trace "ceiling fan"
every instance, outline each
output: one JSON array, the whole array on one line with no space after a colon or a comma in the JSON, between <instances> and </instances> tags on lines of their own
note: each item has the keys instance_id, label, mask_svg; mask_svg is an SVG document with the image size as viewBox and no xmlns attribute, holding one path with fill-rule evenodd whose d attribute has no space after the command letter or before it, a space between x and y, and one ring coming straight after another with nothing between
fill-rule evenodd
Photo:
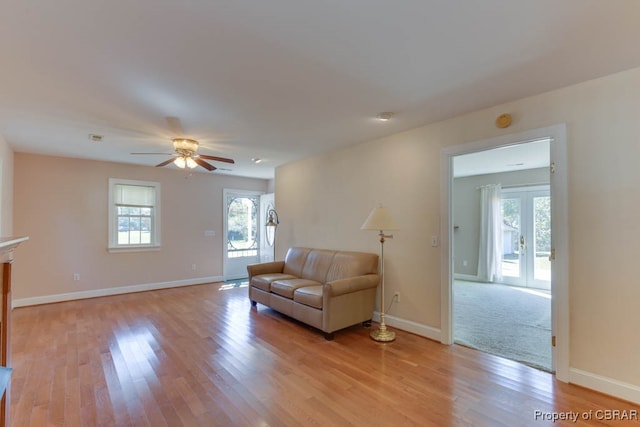
<instances>
[{"instance_id":1,"label":"ceiling fan","mask_svg":"<svg viewBox=\"0 0 640 427\"><path fill-rule=\"evenodd\" d=\"M233 159L215 156L201 154L197 154L199 143L195 140L187 138L173 138L174 153L130 153L135 155L142 154L151 154L168 155L175 156L170 159L156 165L156 167L162 167L172 163L181 169L188 168L192 169L198 166L200 166L210 171L216 170L217 168L204 160L210 160L234 164L235 163Z\"/></svg>"}]
</instances>

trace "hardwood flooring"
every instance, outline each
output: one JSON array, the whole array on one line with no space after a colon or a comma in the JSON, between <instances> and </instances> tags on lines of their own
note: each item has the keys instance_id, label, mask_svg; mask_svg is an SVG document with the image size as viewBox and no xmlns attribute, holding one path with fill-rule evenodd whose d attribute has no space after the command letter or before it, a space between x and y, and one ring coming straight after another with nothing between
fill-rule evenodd
<instances>
[{"instance_id":1,"label":"hardwood flooring","mask_svg":"<svg viewBox=\"0 0 640 427\"><path fill-rule=\"evenodd\" d=\"M640 409L631 403L557 381L548 373L460 346L447 346L398 330L396 342L382 345L371 340L367 329L357 326L336 333L334 341L326 341L322 334L263 306L251 308L245 288L219 283L14 309L13 314L13 364L11 418L13 426L382 426L448 426L629 425L629 422L603 419L615 409L628 416ZM568 412L582 414L591 411L591 420L553 422L542 417Z\"/></svg>"}]
</instances>

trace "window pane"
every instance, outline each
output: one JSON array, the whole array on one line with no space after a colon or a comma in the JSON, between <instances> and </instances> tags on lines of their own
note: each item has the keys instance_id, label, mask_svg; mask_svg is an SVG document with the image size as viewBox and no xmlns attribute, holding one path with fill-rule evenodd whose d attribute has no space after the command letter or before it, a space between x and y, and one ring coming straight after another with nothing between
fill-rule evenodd
<instances>
[{"instance_id":1,"label":"window pane","mask_svg":"<svg viewBox=\"0 0 640 427\"><path fill-rule=\"evenodd\" d=\"M520 277L521 273L520 262L520 245L519 238L521 235L520 225L521 217L521 200L518 198L502 198L503 232L503 242L502 271L503 277Z\"/></svg>"},{"instance_id":2,"label":"window pane","mask_svg":"<svg viewBox=\"0 0 640 427\"><path fill-rule=\"evenodd\" d=\"M228 201L228 209L227 226L228 230L227 241L229 257L233 257L233 253L244 254L247 250L256 251L257 245L257 226L258 222L257 215L257 198L247 197L238 197Z\"/></svg>"},{"instance_id":3,"label":"window pane","mask_svg":"<svg viewBox=\"0 0 640 427\"><path fill-rule=\"evenodd\" d=\"M147 245L156 245L160 242L156 225L160 219L155 217L160 214L156 209L155 203L159 202L159 196L160 184L148 182L110 179L110 210L116 215L110 215L111 221L109 225L110 231L110 247L119 247Z\"/></svg>"},{"instance_id":4,"label":"window pane","mask_svg":"<svg viewBox=\"0 0 640 427\"><path fill-rule=\"evenodd\" d=\"M547 281L551 281L551 263L549 259L551 248L551 210L550 208L551 200L549 196L543 196L533 198L534 220L534 227L535 247L534 279Z\"/></svg>"}]
</instances>

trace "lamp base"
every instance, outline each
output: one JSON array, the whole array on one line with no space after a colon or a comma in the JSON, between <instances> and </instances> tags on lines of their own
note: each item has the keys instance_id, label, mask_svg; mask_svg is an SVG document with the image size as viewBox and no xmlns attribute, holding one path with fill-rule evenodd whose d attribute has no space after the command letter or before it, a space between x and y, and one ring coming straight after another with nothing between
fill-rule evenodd
<instances>
[{"instance_id":1,"label":"lamp base","mask_svg":"<svg viewBox=\"0 0 640 427\"><path fill-rule=\"evenodd\" d=\"M395 332L387 330L385 327L384 329L380 329L376 330L370 332L370 337L374 340L380 342L390 342L395 340Z\"/></svg>"}]
</instances>

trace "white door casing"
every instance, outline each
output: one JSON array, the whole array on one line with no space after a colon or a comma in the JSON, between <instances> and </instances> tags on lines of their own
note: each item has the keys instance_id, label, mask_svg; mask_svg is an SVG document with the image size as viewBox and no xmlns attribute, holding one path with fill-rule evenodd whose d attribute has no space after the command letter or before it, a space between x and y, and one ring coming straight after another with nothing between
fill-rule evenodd
<instances>
[{"instance_id":1,"label":"white door casing","mask_svg":"<svg viewBox=\"0 0 640 427\"><path fill-rule=\"evenodd\" d=\"M552 263L551 283L552 305L552 334L555 338L556 346L552 348L553 367L557 379L564 382L569 382L569 313L568 232L567 179L566 124L559 124L553 126L447 147L441 150L441 335L441 342L449 345L453 343L452 289L453 275L453 221L452 216L453 160L455 156L547 138L551 139L550 150L551 172L550 181L550 190L552 201L551 217L553 228L551 247L554 255Z\"/></svg>"}]
</instances>

